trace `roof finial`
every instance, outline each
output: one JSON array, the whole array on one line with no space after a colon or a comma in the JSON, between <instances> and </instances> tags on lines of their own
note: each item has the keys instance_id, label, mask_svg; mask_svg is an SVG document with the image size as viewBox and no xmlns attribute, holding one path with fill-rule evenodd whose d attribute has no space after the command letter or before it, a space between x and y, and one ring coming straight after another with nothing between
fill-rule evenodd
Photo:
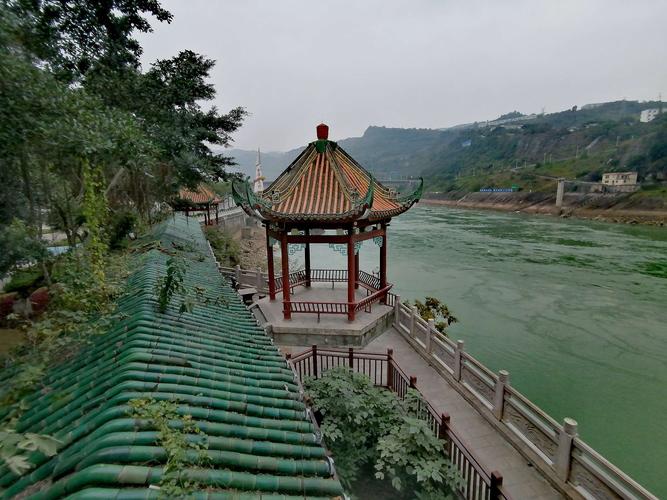
<instances>
[{"instance_id":1,"label":"roof finial","mask_svg":"<svg viewBox=\"0 0 667 500\"><path fill-rule=\"evenodd\" d=\"M316 128L317 135L317 139L320 140L328 140L328 135L329 129L328 125L324 124L325 123L320 123Z\"/></svg>"}]
</instances>

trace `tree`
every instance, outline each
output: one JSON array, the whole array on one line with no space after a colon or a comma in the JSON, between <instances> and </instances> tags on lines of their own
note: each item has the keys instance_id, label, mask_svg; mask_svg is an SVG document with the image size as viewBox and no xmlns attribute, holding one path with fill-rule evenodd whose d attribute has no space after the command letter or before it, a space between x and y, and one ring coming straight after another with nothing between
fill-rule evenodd
<instances>
[{"instance_id":1,"label":"tree","mask_svg":"<svg viewBox=\"0 0 667 500\"><path fill-rule=\"evenodd\" d=\"M138 78L134 94L138 98L130 104L131 110L139 113L151 127L153 139L161 146L166 158L174 169L177 182L193 186L204 180L216 181L225 177L224 167L233 163L229 158L213 154L208 145L213 144L225 147L231 144L231 134L239 128L246 114L244 108L236 107L226 114L220 114L214 106L205 112L200 103L212 100L215 96L215 89L207 80L215 62L186 49L171 59L158 60L146 74Z\"/></svg>"},{"instance_id":2,"label":"tree","mask_svg":"<svg viewBox=\"0 0 667 500\"><path fill-rule=\"evenodd\" d=\"M417 300L414 301L414 305L423 319L427 321L431 319L435 320L435 328L442 333L445 333L446 328L459 320L451 313L446 304L442 303L439 299L427 296L424 302Z\"/></svg>"},{"instance_id":3,"label":"tree","mask_svg":"<svg viewBox=\"0 0 667 500\"><path fill-rule=\"evenodd\" d=\"M2 0L21 20L18 29L23 45L40 60L45 61L58 77L67 82L83 79L90 71L105 68L116 70L125 67L138 67L142 48L133 36L135 32L151 32L152 28L145 16L149 15L161 22L171 22L173 15L162 7L158 0Z\"/></svg>"},{"instance_id":4,"label":"tree","mask_svg":"<svg viewBox=\"0 0 667 500\"><path fill-rule=\"evenodd\" d=\"M20 264L25 264L33 262L38 262L41 266L47 283L50 281L45 262L48 257L48 252L45 246L39 239L34 232L19 219L14 219L11 224L0 231L0 277L5 276L8 272L12 271Z\"/></svg>"},{"instance_id":5,"label":"tree","mask_svg":"<svg viewBox=\"0 0 667 500\"><path fill-rule=\"evenodd\" d=\"M218 180L226 176L224 169L232 160L212 153L209 144L228 146L231 142L231 135L241 124L246 111L238 107L223 115L215 107L203 109L203 104L215 97L215 88L208 80L214 61L188 50L182 51L175 57L158 61L146 72L142 72L138 62L141 48L132 37L134 30L145 32L152 29L144 16L151 15L161 21L171 21L171 15L155 0L42 0L0 0L0 167L0 224L16 216L23 219L40 234L45 221L65 232L69 244L74 245L81 234L81 229L92 217L84 213L85 202L84 168L90 168L95 177L96 189L113 211L133 211L146 218L157 204L169 201L183 184L193 186L203 180ZM94 221L100 228L99 237L104 239L106 216Z\"/></svg>"}]
</instances>

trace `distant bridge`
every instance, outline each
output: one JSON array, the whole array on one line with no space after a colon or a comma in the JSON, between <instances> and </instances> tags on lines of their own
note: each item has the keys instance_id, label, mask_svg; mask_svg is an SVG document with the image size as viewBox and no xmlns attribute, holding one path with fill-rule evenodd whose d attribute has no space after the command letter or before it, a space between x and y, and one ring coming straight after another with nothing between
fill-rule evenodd
<instances>
[{"instance_id":1,"label":"distant bridge","mask_svg":"<svg viewBox=\"0 0 667 500\"><path fill-rule=\"evenodd\" d=\"M418 184L421 180L419 178L411 177L389 177L382 179L378 178L377 181L383 185L388 187L399 188L408 188Z\"/></svg>"}]
</instances>

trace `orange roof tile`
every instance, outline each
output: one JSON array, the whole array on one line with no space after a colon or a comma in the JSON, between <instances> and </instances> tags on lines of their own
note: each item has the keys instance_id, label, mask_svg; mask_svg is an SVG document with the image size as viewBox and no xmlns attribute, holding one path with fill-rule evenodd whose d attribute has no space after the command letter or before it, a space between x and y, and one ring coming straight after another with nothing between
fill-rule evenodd
<instances>
[{"instance_id":1,"label":"orange roof tile","mask_svg":"<svg viewBox=\"0 0 667 500\"><path fill-rule=\"evenodd\" d=\"M194 204L215 204L220 202L219 198L211 189L200 183L195 191L187 188L181 188L178 195L179 199L188 201Z\"/></svg>"}]
</instances>

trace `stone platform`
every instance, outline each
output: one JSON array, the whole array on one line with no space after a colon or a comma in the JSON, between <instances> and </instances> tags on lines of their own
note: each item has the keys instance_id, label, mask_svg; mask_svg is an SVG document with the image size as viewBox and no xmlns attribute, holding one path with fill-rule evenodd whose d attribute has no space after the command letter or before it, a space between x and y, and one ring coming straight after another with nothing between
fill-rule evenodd
<instances>
[{"instance_id":1,"label":"stone platform","mask_svg":"<svg viewBox=\"0 0 667 500\"><path fill-rule=\"evenodd\" d=\"M270 325L270 333L277 344L298 346L316 344L320 346L341 347L345 346L362 347L386 330L391 325L393 318L393 308L379 303L372 304L370 312L358 311L354 322L349 322L345 314L320 314L319 322L317 313L293 313L291 320L284 320L282 310L282 294L278 293L275 302L266 297L257 301L253 307L253 311L260 320ZM335 283L333 289L331 284L313 283L310 288L300 286L295 288L291 299L297 301L347 302L346 283ZM359 288L356 292L357 301L366 297L365 289Z\"/></svg>"}]
</instances>

